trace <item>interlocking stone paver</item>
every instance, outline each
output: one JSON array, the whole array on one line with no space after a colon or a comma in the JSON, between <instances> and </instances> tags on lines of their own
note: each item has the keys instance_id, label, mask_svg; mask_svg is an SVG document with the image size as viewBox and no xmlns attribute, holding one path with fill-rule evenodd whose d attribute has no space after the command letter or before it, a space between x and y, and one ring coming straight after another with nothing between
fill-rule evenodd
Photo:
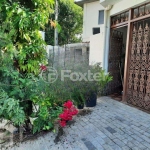
<instances>
[{"instance_id":1,"label":"interlocking stone paver","mask_svg":"<svg viewBox=\"0 0 150 150\"><path fill-rule=\"evenodd\" d=\"M144 135L141 135L141 138L149 143L150 143L150 138Z\"/></svg>"},{"instance_id":2,"label":"interlocking stone paver","mask_svg":"<svg viewBox=\"0 0 150 150\"><path fill-rule=\"evenodd\" d=\"M105 144L104 146L103 144L103 148L106 150L115 150L110 146Z\"/></svg>"},{"instance_id":3,"label":"interlocking stone paver","mask_svg":"<svg viewBox=\"0 0 150 150\"><path fill-rule=\"evenodd\" d=\"M110 147L114 148L112 149L115 150L122 150L122 148L117 145L114 145Z\"/></svg>"},{"instance_id":4,"label":"interlocking stone paver","mask_svg":"<svg viewBox=\"0 0 150 150\"><path fill-rule=\"evenodd\" d=\"M124 137L125 134L121 135L123 134L115 133L115 135L114 133L115 137L121 140L124 140L125 139L125 135Z\"/></svg>"},{"instance_id":5,"label":"interlocking stone paver","mask_svg":"<svg viewBox=\"0 0 150 150\"><path fill-rule=\"evenodd\" d=\"M112 146L116 144L111 140L105 140L106 143L110 146Z\"/></svg>"},{"instance_id":6,"label":"interlocking stone paver","mask_svg":"<svg viewBox=\"0 0 150 150\"><path fill-rule=\"evenodd\" d=\"M121 147L125 146L125 145L121 140L117 139L113 139L113 140L117 145Z\"/></svg>"},{"instance_id":7,"label":"interlocking stone paver","mask_svg":"<svg viewBox=\"0 0 150 150\"><path fill-rule=\"evenodd\" d=\"M132 137L139 142L143 142L145 140L140 136L139 138L138 136L133 134L133 135L130 136Z\"/></svg>"},{"instance_id":8,"label":"interlocking stone paver","mask_svg":"<svg viewBox=\"0 0 150 150\"><path fill-rule=\"evenodd\" d=\"M121 148L123 149L121 150L130 150L132 149L126 146L125 146Z\"/></svg>"},{"instance_id":9,"label":"interlocking stone paver","mask_svg":"<svg viewBox=\"0 0 150 150\"><path fill-rule=\"evenodd\" d=\"M129 141L126 145L130 148L133 149L131 148L136 147L135 143L134 145L133 142Z\"/></svg>"},{"instance_id":10,"label":"interlocking stone paver","mask_svg":"<svg viewBox=\"0 0 150 150\"><path fill-rule=\"evenodd\" d=\"M104 133L99 130L99 131L96 132L102 139L107 137Z\"/></svg>"},{"instance_id":11,"label":"interlocking stone paver","mask_svg":"<svg viewBox=\"0 0 150 150\"><path fill-rule=\"evenodd\" d=\"M56 136L56 133L51 132L43 136L38 138L37 140L20 143L14 147L8 148L8 150L150 150L150 115L137 109L116 101L108 97L102 97L98 99L97 106L89 109L93 112L85 116L79 116L74 118L75 123L63 129L65 134L61 137L61 141L56 144L54 140ZM0 150L2 147L0 144Z\"/></svg>"},{"instance_id":12,"label":"interlocking stone paver","mask_svg":"<svg viewBox=\"0 0 150 150\"><path fill-rule=\"evenodd\" d=\"M77 142L78 146L79 147L83 150L85 149L86 150L90 150L88 148L83 141L79 141ZM89 144L91 144L90 142ZM86 141L85 140L85 142L86 142ZM75 147L76 147L76 146L75 145Z\"/></svg>"},{"instance_id":13,"label":"interlocking stone paver","mask_svg":"<svg viewBox=\"0 0 150 150\"><path fill-rule=\"evenodd\" d=\"M141 144L143 143L138 143L135 141L133 142L136 146L137 147L141 150L145 150L147 148L143 145Z\"/></svg>"},{"instance_id":14,"label":"interlocking stone paver","mask_svg":"<svg viewBox=\"0 0 150 150\"><path fill-rule=\"evenodd\" d=\"M114 134L112 133L116 133L116 132L113 128L109 127L104 128L111 133Z\"/></svg>"},{"instance_id":15,"label":"interlocking stone paver","mask_svg":"<svg viewBox=\"0 0 150 150\"><path fill-rule=\"evenodd\" d=\"M141 143L143 144L143 145L149 148L150 148L150 143L149 143L145 141Z\"/></svg>"},{"instance_id":16,"label":"interlocking stone paver","mask_svg":"<svg viewBox=\"0 0 150 150\"><path fill-rule=\"evenodd\" d=\"M99 136L94 139L96 141L101 145L105 144L106 142L103 140L105 139L101 139L103 138Z\"/></svg>"},{"instance_id":17,"label":"interlocking stone paver","mask_svg":"<svg viewBox=\"0 0 150 150\"><path fill-rule=\"evenodd\" d=\"M118 116L114 117L121 122L124 122L126 120L122 118L123 117Z\"/></svg>"},{"instance_id":18,"label":"interlocking stone paver","mask_svg":"<svg viewBox=\"0 0 150 150\"><path fill-rule=\"evenodd\" d=\"M88 150L96 150L96 147L89 141L85 141L84 143Z\"/></svg>"},{"instance_id":19,"label":"interlocking stone paver","mask_svg":"<svg viewBox=\"0 0 150 150\"><path fill-rule=\"evenodd\" d=\"M137 147L133 147L132 150L141 150L141 149Z\"/></svg>"},{"instance_id":20,"label":"interlocking stone paver","mask_svg":"<svg viewBox=\"0 0 150 150\"><path fill-rule=\"evenodd\" d=\"M92 141L92 143L97 149L98 150L104 150L104 148L96 141Z\"/></svg>"},{"instance_id":21,"label":"interlocking stone paver","mask_svg":"<svg viewBox=\"0 0 150 150\"><path fill-rule=\"evenodd\" d=\"M142 134L150 138L150 133L145 132Z\"/></svg>"}]
</instances>

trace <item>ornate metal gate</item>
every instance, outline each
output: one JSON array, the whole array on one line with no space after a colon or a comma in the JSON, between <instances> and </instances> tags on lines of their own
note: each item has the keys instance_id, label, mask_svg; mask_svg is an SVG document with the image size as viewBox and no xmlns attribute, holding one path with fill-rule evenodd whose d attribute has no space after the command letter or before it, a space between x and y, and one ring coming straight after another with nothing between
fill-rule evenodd
<instances>
[{"instance_id":1,"label":"ornate metal gate","mask_svg":"<svg viewBox=\"0 0 150 150\"><path fill-rule=\"evenodd\" d=\"M121 61L122 46L123 42L123 33L119 31L115 30L112 30L111 34L110 47L109 55L108 66L108 71L113 77L113 81L110 82L108 86L108 94L111 94L117 91L121 87L122 83L121 84L120 70L119 65Z\"/></svg>"},{"instance_id":2,"label":"ornate metal gate","mask_svg":"<svg viewBox=\"0 0 150 150\"><path fill-rule=\"evenodd\" d=\"M132 40L130 52L130 56L129 71L128 81L127 88L127 102L129 103L145 109L150 110L150 19L146 19L148 20L144 20L137 22L135 22L133 23Z\"/></svg>"}]
</instances>

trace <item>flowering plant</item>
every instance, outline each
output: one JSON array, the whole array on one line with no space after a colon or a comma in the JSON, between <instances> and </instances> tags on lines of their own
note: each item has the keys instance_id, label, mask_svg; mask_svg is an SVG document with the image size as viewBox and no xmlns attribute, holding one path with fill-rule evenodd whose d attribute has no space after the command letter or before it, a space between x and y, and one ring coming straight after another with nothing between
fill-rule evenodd
<instances>
[{"instance_id":1,"label":"flowering plant","mask_svg":"<svg viewBox=\"0 0 150 150\"><path fill-rule=\"evenodd\" d=\"M40 68L42 71L46 71L47 69L47 67L43 65L41 65Z\"/></svg>"},{"instance_id":2,"label":"flowering plant","mask_svg":"<svg viewBox=\"0 0 150 150\"><path fill-rule=\"evenodd\" d=\"M74 106L72 101L70 100L69 100L63 104L64 109L63 112L59 115L60 121L59 119L59 123L61 127L65 127L67 122L67 121L72 120L73 116L77 115L78 111L75 106Z\"/></svg>"}]
</instances>

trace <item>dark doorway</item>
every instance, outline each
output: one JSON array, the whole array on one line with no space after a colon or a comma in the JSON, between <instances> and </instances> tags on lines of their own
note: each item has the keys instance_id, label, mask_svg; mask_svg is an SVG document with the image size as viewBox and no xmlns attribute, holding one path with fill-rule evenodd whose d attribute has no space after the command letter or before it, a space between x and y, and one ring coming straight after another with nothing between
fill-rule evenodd
<instances>
[{"instance_id":1,"label":"dark doorway","mask_svg":"<svg viewBox=\"0 0 150 150\"><path fill-rule=\"evenodd\" d=\"M122 100L123 88L124 69L125 59L126 46L127 34L127 26L123 26L125 27L122 27L114 29L111 30L110 47L109 55L108 66L108 71L113 77L113 81L109 83L108 89L108 93L112 98L117 100L120 101Z\"/></svg>"}]
</instances>

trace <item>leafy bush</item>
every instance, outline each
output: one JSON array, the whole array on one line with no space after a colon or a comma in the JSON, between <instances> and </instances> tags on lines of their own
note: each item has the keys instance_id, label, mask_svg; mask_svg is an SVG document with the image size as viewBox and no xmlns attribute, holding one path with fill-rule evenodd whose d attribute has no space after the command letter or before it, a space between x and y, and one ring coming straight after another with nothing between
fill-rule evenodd
<instances>
[{"instance_id":1,"label":"leafy bush","mask_svg":"<svg viewBox=\"0 0 150 150\"><path fill-rule=\"evenodd\" d=\"M85 99L85 91L83 91L84 89L80 87L82 86L78 87L75 87L74 85L74 88L72 92L71 91L71 96L74 101L76 105L82 105L80 106L84 105Z\"/></svg>"},{"instance_id":2,"label":"leafy bush","mask_svg":"<svg viewBox=\"0 0 150 150\"><path fill-rule=\"evenodd\" d=\"M61 106L55 105L55 101L56 95L53 93L45 91L45 90L46 84L41 84L38 75L40 71L39 63L45 64L47 63L46 56L45 43L41 37L39 30L44 28L45 24L49 22L49 15L53 10L51 9L54 2L53 0L46 0L42 1L36 0L29 0L28 2L21 0L18 1L14 0L11 1L3 0L0 3L1 22L0 31L1 31L0 36L0 86L1 90L0 103L0 118L6 119L11 121L15 125L19 126L23 124L26 130L30 122L29 117L37 117L33 122L33 131L36 132L42 129L48 129L52 128L56 120L61 112ZM34 105L39 107L35 113L33 113L32 106ZM51 90L48 88L46 88L47 90Z\"/></svg>"},{"instance_id":3,"label":"leafy bush","mask_svg":"<svg viewBox=\"0 0 150 150\"><path fill-rule=\"evenodd\" d=\"M37 90L36 94L31 98L36 112L32 113L31 118L35 118L35 120L33 122L33 133L38 132L42 130L48 130L53 128L55 123L57 120L59 115L62 111L62 106L59 102L54 92L52 91L51 90L50 85L45 83L44 81L40 80L37 82L36 86L35 86Z\"/></svg>"},{"instance_id":4,"label":"leafy bush","mask_svg":"<svg viewBox=\"0 0 150 150\"><path fill-rule=\"evenodd\" d=\"M14 125L19 126L24 124L26 117L25 119L25 114L22 107L20 107L19 100L13 99L14 98L9 98L7 94L4 90L0 89L0 118L10 120Z\"/></svg>"},{"instance_id":5,"label":"leafy bush","mask_svg":"<svg viewBox=\"0 0 150 150\"><path fill-rule=\"evenodd\" d=\"M74 68L69 69L71 74L72 73L75 72L79 74L79 73L85 75L85 78L87 79L82 79L78 81L73 81L69 78L65 78L64 81L61 81L61 70L67 69L62 67L58 69L58 79L54 83L50 84L50 88L54 95L56 95L55 99L56 98L59 102L60 99L61 104L67 99L72 99L76 106L77 105L83 105L86 99L93 93L98 93L102 94L103 91L105 87L112 79L112 77L108 74L101 68L100 63L98 63L94 65L89 66L87 62L85 62L79 65L75 65ZM89 80L88 73L89 70L92 74L91 77L93 80ZM97 80L95 80L93 78L94 74L97 74ZM79 75L80 77L82 76L80 75Z\"/></svg>"},{"instance_id":6,"label":"leafy bush","mask_svg":"<svg viewBox=\"0 0 150 150\"><path fill-rule=\"evenodd\" d=\"M110 81L112 81L113 78L112 77L109 73L106 73L106 71L102 69L101 64L99 63L97 63L91 66L90 67L91 72L96 75L96 80L89 82L87 82L86 87L87 85L88 92L89 94L94 92L95 93L102 95L103 95L103 93L105 89L105 88Z\"/></svg>"},{"instance_id":7,"label":"leafy bush","mask_svg":"<svg viewBox=\"0 0 150 150\"><path fill-rule=\"evenodd\" d=\"M99 93L102 94L104 93L104 90L108 83L113 80L113 78L110 74L105 72L105 70L101 70L101 72L99 74L100 77L98 82L99 88Z\"/></svg>"}]
</instances>

